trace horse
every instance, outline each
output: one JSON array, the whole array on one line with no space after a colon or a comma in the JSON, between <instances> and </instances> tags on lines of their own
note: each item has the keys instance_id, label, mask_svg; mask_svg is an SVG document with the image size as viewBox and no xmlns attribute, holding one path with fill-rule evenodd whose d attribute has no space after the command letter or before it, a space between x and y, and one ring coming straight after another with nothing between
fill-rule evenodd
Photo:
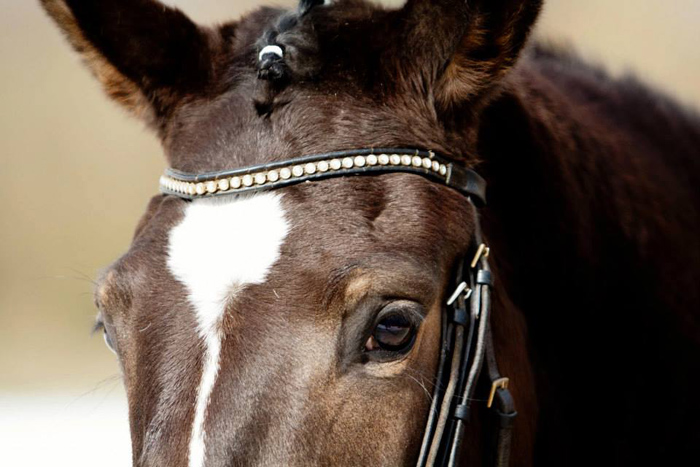
<instances>
[{"instance_id":1,"label":"horse","mask_svg":"<svg viewBox=\"0 0 700 467\"><path fill-rule=\"evenodd\" d=\"M537 43L529 38L542 6L542 0L409 0L400 8L382 7L363 0L302 0L296 8L260 8L220 26L199 26L178 10L153 0L40 0L112 99L150 127L160 140L170 169L138 225L130 249L101 275L95 294L99 326L118 358L128 398L134 466L400 465L476 465L493 463L493 436L511 445L508 457L499 446L497 465L668 465L696 459L700 449L700 238L700 119L696 113L633 78L614 78L568 51ZM481 375L466 394L453 391L465 383L440 376L446 356ZM510 396L518 415L503 432L487 398ZM465 337L481 311L490 313L490 326L472 342ZM433 447L438 431L463 442ZM495 361L507 381L482 377ZM475 314L469 314L470 295L481 298ZM486 204L479 203L483 179L488 185ZM338 176L316 177L332 168ZM451 175L473 183L459 185Z\"/></svg>"}]
</instances>

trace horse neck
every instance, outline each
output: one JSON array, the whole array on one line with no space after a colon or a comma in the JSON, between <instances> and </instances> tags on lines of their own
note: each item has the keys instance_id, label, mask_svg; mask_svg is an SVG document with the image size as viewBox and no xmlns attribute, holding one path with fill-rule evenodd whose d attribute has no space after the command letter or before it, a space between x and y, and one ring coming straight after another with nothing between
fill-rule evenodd
<instances>
[{"instance_id":1,"label":"horse neck","mask_svg":"<svg viewBox=\"0 0 700 467\"><path fill-rule=\"evenodd\" d=\"M626 404L642 404L664 390L664 385L685 388L677 392L673 410L659 409L646 414L661 426L683 425L673 414L682 412L700 385L686 380L691 372L700 370L699 361L688 358L700 347L700 327L694 310L699 309L700 257L698 198L700 167L700 124L671 103L631 83L617 84L584 70L548 69L540 63L524 63L512 76L504 91L482 114L477 151L483 162L478 169L489 183L488 205L483 211L483 227L496 273L497 287L509 299L511 311L504 311L494 306L494 333L507 334L512 313L525 318L530 359L534 368L541 415L537 442L553 459L539 459L539 463L567 464L572 452L584 452L574 445L595 429L602 444L597 453L609 448L633 457L638 455L624 447L655 442L641 419L621 431L613 424L602 426L598 422L618 409L618 402L600 389L599 381L627 380ZM650 382L643 377L650 367L671 368L664 380ZM574 413L577 423L568 423Z\"/></svg>"},{"instance_id":2,"label":"horse neck","mask_svg":"<svg viewBox=\"0 0 700 467\"><path fill-rule=\"evenodd\" d=\"M530 268L536 264L547 264L550 271L564 272L568 279L599 281L609 277L619 281L620 275L631 278L630 268L656 275L669 262L660 259L658 252L664 251L667 258L700 262L700 247L694 234L700 226L700 216L696 208L700 201L700 121L685 113L672 102L633 82L615 83L592 69L574 66L553 68L532 60L525 62L510 78L503 93L484 111L480 124L477 151L484 163L481 169L489 184L489 205L485 211L485 230L490 240L513 265ZM668 248L669 240L686 246L681 249Z\"/></svg>"}]
</instances>

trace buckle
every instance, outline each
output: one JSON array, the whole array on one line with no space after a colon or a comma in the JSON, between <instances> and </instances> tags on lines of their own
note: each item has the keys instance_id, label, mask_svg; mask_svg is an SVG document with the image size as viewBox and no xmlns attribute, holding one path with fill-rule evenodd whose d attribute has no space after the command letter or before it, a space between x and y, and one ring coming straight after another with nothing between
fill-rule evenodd
<instances>
[{"instance_id":1,"label":"buckle","mask_svg":"<svg viewBox=\"0 0 700 467\"><path fill-rule=\"evenodd\" d=\"M508 389L509 383L509 378L503 377L493 381L491 387L490 393L487 405L487 408L491 408L493 403L493 402L497 389Z\"/></svg>"},{"instance_id":2,"label":"buckle","mask_svg":"<svg viewBox=\"0 0 700 467\"><path fill-rule=\"evenodd\" d=\"M476 268L477 264L478 264L479 260L488 258L490 253L490 249L483 242L478 248L476 253L471 263L471 267L472 269Z\"/></svg>"},{"instance_id":3,"label":"buckle","mask_svg":"<svg viewBox=\"0 0 700 467\"><path fill-rule=\"evenodd\" d=\"M447 302L447 306L452 306L459 297L464 291L465 294L465 300L470 298L473 291L468 286L466 282L461 282L450 297Z\"/></svg>"}]
</instances>

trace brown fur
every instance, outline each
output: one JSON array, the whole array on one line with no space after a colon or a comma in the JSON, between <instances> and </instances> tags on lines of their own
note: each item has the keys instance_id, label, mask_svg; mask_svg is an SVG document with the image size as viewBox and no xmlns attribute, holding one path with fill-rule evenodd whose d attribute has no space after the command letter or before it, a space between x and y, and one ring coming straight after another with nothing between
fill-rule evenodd
<instances>
[{"instance_id":1,"label":"brown fur","mask_svg":"<svg viewBox=\"0 0 700 467\"><path fill-rule=\"evenodd\" d=\"M121 105L125 107L139 118L150 120L150 107L146 98L135 83L131 81L119 72L113 64L109 63L91 42L86 39L70 9L64 2L46 0L43 4L47 12L59 25L74 48L82 55L85 62L95 76L102 84L107 94Z\"/></svg>"},{"instance_id":2,"label":"brown fur","mask_svg":"<svg viewBox=\"0 0 700 467\"><path fill-rule=\"evenodd\" d=\"M570 55L524 44L542 2L508 0L471 2L411 0L401 10L386 10L358 0L341 0L326 8L305 0L299 12L265 8L215 30L197 27L178 12L149 0L108 1L42 0L45 7L101 79L139 113L152 115L172 168L201 173L310 154L359 147L412 146L433 149L482 172L489 184L489 206L483 211L485 235L491 245L496 279L493 331L500 366L511 379L520 416L515 428L514 465L624 465L681 463L697 456L700 377L700 242L700 122L698 117L631 79L615 81ZM465 251L473 231L469 206L460 194L412 175L393 175L330 180L283 189L285 211L293 213L291 232L266 283L245 288L226 309L221 371L207 414L207 465L412 465L422 435L438 351L439 311L454 263ZM134 465L187 465L187 446L202 356L185 290L166 268L168 232L180 220L185 202L165 195L152 199L128 253L110 268L97 295L98 305L117 346L129 397ZM367 361L360 348L379 302L386 296L407 298L420 305L425 314L415 348L404 360L385 364ZM483 407L469 430L464 454L465 466L481 462L490 418ZM268 43L285 47L285 59L273 73L261 73L256 54ZM129 27L112 27L115 14Z\"/></svg>"}]
</instances>

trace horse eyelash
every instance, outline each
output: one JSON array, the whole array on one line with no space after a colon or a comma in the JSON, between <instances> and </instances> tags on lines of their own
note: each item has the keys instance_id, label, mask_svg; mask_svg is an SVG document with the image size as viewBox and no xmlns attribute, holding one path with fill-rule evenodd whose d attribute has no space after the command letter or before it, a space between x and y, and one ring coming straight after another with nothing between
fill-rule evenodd
<instances>
[{"instance_id":1,"label":"horse eyelash","mask_svg":"<svg viewBox=\"0 0 700 467\"><path fill-rule=\"evenodd\" d=\"M100 314L99 313L92 327L90 332L91 336L93 336L98 333L106 331L105 330L105 324Z\"/></svg>"}]
</instances>

